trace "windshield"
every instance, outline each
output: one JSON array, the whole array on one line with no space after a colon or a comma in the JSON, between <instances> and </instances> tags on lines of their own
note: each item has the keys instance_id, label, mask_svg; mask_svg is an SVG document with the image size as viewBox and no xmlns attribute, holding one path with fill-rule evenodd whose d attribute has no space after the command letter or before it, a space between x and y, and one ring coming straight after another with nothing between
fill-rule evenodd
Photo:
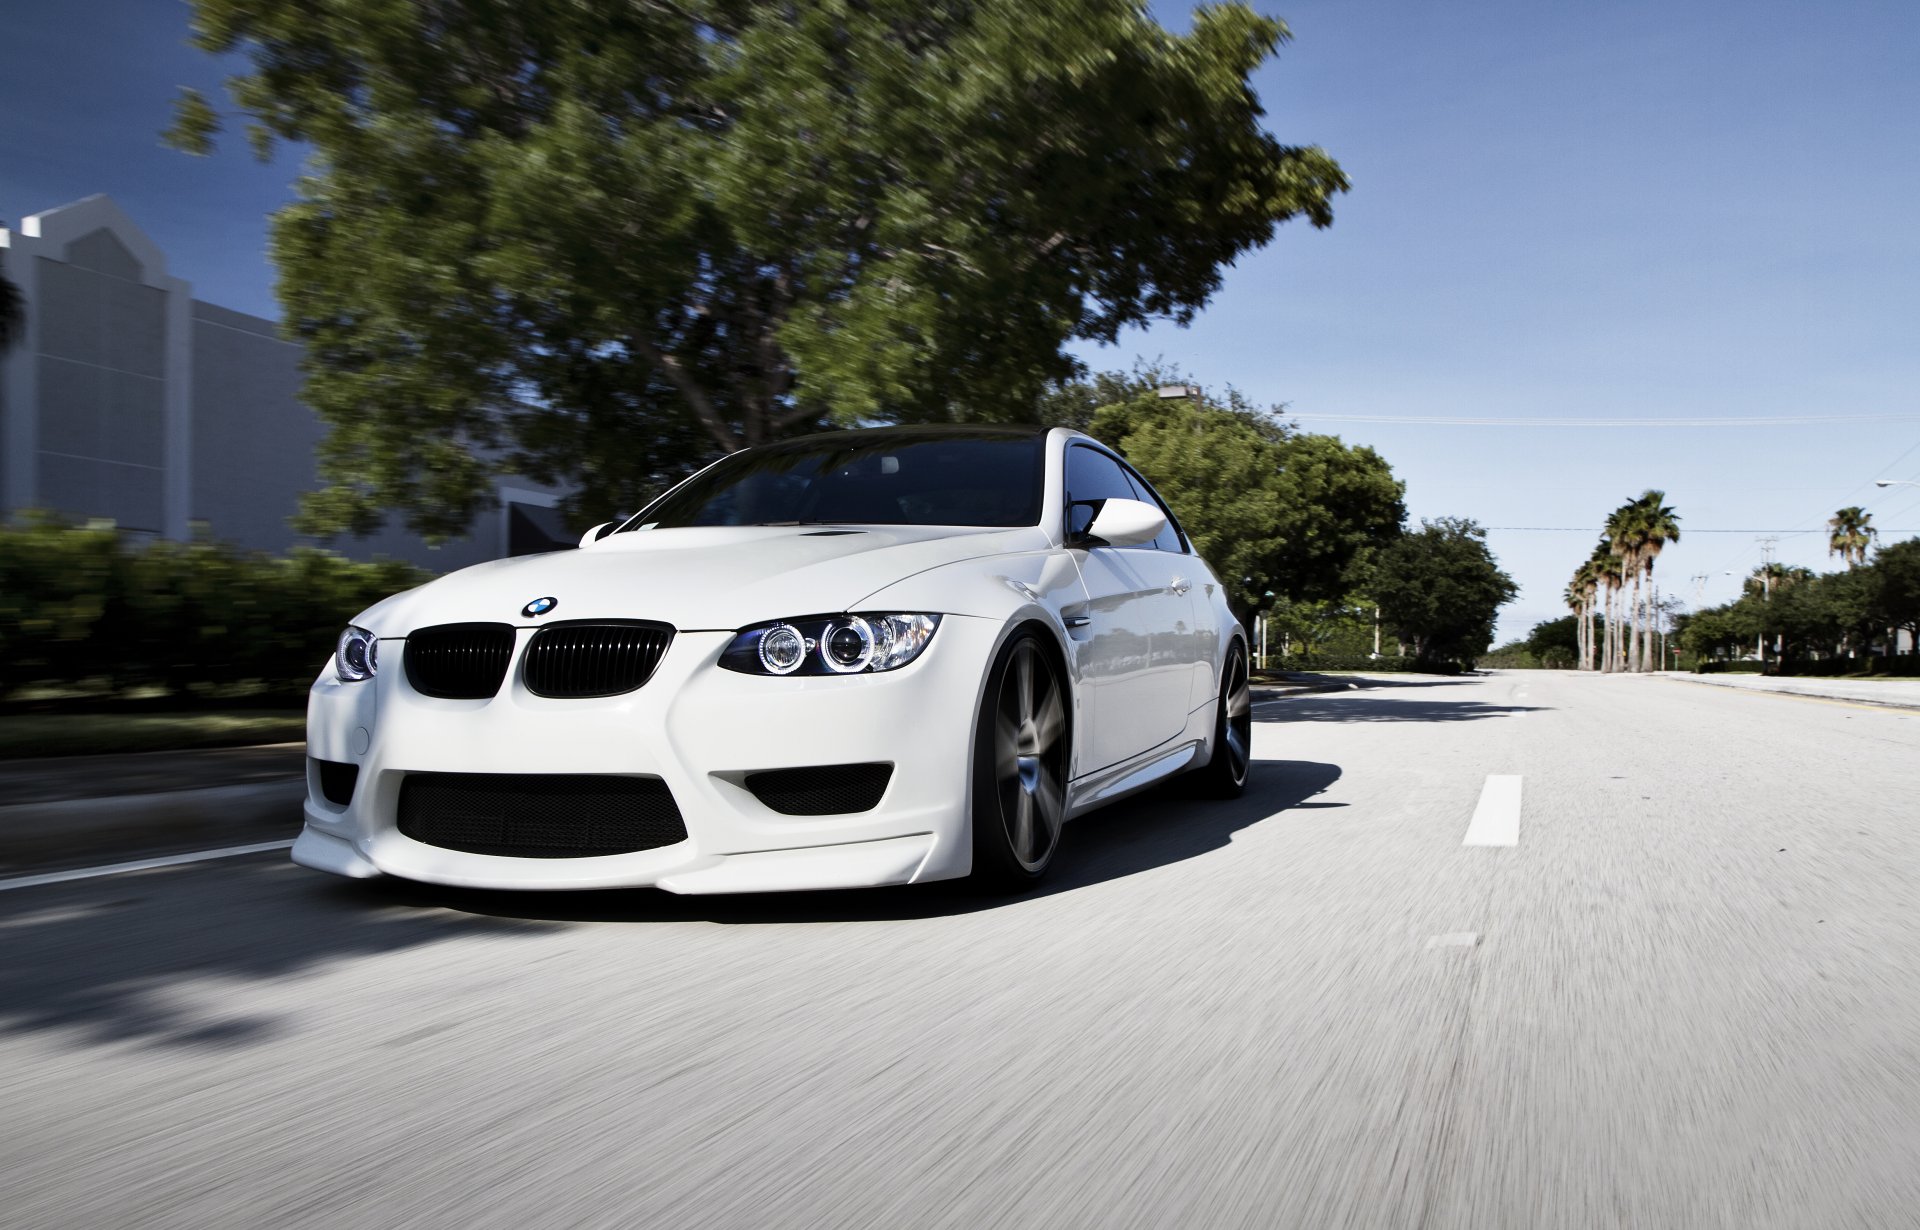
<instances>
[{"instance_id":1,"label":"windshield","mask_svg":"<svg viewBox=\"0 0 1920 1230\"><path fill-rule=\"evenodd\" d=\"M810 438L756 448L728 457L642 511L625 529L801 524L957 525L987 527L1031 526L1039 523L1045 435L1035 433L926 436L899 432L876 431Z\"/></svg>"}]
</instances>

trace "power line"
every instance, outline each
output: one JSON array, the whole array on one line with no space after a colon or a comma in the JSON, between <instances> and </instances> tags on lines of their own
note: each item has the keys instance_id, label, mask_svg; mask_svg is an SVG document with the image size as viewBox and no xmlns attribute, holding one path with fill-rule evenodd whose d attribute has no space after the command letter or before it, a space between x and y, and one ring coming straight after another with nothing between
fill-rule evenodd
<instances>
[{"instance_id":1,"label":"power line","mask_svg":"<svg viewBox=\"0 0 1920 1230\"><path fill-rule=\"evenodd\" d=\"M1722 528L1686 527L1684 534L1715 533L1793 536L1821 532L1817 529L1781 530L1777 529ZM1603 528L1587 527L1486 526L1487 531L1524 532L1585 533L1600 534L1605 532ZM1920 534L1920 530L1881 530L1875 527L1881 534Z\"/></svg>"},{"instance_id":2,"label":"power line","mask_svg":"<svg viewBox=\"0 0 1920 1230\"><path fill-rule=\"evenodd\" d=\"M1920 421L1920 414L1879 414L1685 418L1663 417L1567 418L1539 417L1350 415L1288 411L1285 417L1312 421L1395 425L1587 429L1740 428L1903 423Z\"/></svg>"}]
</instances>

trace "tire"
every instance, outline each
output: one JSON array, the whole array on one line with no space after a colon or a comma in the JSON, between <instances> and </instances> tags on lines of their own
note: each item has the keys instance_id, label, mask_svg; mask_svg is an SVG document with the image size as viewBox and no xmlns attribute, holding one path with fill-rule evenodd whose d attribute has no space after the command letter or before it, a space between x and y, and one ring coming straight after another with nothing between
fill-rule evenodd
<instances>
[{"instance_id":1,"label":"tire","mask_svg":"<svg viewBox=\"0 0 1920 1230\"><path fill-rule=\"evenodd\" d=\"M1054 858L1064 826L1069 750L1069 697L1061 670L1035 632L1018 632L1002 649L989 674L976 727L972 781L973 884L992 892L1017 892L1040 882Z\"/></svg>"},{"instance_id":2,"label":"tire","mask_svg":"<svg viewBox=\"0 0 1920 1230\"><path fill-rule=\"evenodd\" d=\"M1251 768L1251 696L1245 644L1236 638L1230 647L1221 672L1221 691L1217 704L1212 756L1208 764L1191 774L1195 791L1205 797L1227 799L1240 797L1245 789Z\"/></svg>"}]
</instances>

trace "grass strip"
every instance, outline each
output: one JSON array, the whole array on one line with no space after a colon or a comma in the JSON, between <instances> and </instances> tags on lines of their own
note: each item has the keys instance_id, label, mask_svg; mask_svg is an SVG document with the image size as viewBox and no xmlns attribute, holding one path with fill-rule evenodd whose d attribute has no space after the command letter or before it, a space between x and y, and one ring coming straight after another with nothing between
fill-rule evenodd
<instances>
[{"instance_id":1,"label":"grass strip","mask_svg":"<svg viewBox=\"0 0 1920 1230\"><path fill-rule=\"evenodd\" d=\"M15 714L0 716L0 759L161 751L299 741L305 737L305 714L301 711L247 711L243 710L147 714Z\"/></svg>"}]
</instances>

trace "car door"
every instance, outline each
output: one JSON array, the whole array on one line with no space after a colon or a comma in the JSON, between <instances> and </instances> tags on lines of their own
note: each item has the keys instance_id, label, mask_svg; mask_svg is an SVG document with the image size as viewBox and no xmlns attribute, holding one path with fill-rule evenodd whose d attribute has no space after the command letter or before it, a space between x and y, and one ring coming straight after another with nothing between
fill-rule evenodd
<instances>
[{"instance_id":1,"label":"car door","mask_svg":"<svg viewBox=\"0 0 1920 1230\"><path fill-rule=\"evenodd\" d=\"M1084 610L1065 612L1070 622L1085 620L1074 642L1080 689L1079 717L1084 732L1082 773L1116 764L1177 736L1184 729L1191 689L1191 646L1190 581L1177 565L1188 557L1161 552L1152 544L1124 548L1074 545L1106 498L1139 499L1120 462L1090 445L1074 444L1068 448L1065 469L1069 551L1078 566L1088 597Z\"/></svg>"},{"instance_id":2,"label":"car door","mask_svg":"<svg viewBox=\"0 0 1920 1230\"><path fill-rule=\"evenodd\" d=\"M1185 624L1180 629L1184 634L1169 649L1186 671L1190 684L1188 710L1209 704L1219 691L1215 675L1218 631L1214 623L1213 576L1185 538L1169 506L1132 465L1122 465L1136 493L1136 498L1159 508L1169 523L1153 544L1171 567L1170 588L1177 592L1185 590L1188 602Z\"/></svg>"}]
</instances>

